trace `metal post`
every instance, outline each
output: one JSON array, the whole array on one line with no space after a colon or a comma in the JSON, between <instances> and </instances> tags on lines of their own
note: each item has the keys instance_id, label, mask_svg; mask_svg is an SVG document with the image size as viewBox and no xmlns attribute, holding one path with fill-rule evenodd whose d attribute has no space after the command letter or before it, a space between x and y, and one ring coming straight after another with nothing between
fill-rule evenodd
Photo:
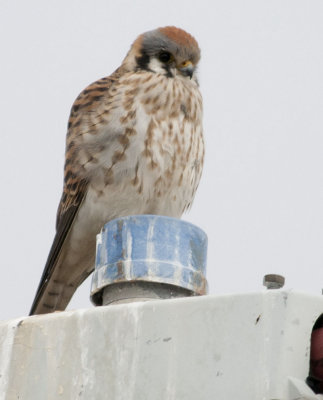
<instances>
[{"instance_id":1,"label":"metal post","mask_svg":"<svg viewBox=\"0 0 323 400\"><path fill-rule=\"evenodd\" d=\"M205 277L207 242L207 236L201 229L187 222L174 218L151 215L140 215L120 218L107 223L97 237L96 265L92 280L91 297L94 304L99 305L117 304L121 303L207 294L207 282Z\"/></svg>"}]
</instances>

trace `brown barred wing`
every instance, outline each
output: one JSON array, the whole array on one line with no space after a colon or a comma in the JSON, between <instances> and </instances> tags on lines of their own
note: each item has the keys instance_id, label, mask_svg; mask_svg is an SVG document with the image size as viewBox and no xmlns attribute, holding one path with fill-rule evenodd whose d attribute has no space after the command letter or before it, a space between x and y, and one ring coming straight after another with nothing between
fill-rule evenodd
<instances>
[{"instance_id":1,"label":"brown barred wing","mask_svg":"<svg viewBox=\"0 0 323 400\"><path fill-rule=\"evenodd\" d=\"M95 82L86 88L78 97L72 107L68 125L68 131L66 141L66 152L64 172L64 185L63 192L57 213L56 228L56 233L41 279L30 311L30 315L53 312L59 307L60 310L64 310L78 285L74 285L70 288L62 287L59 277L60 271L57 266L59 257L63 246L74 222L79 209L86 195L88 183L87 177L82 175L82 167L78 160L78 153L80 149L77 140L83 134L82 130L84 126L88 125L89 116L94 117L104 96L108 96L111 85L119 76L118 70L113 75ZM64 301L60 299L64 291ZM87 276L82 276L83 281Z\"/></svg>"},{"instance_id":2,"label":"brown barred wing","mask_svg":"<svg viewBox=\"0 0 323 400\"><path fill-rule=\"evenodd\" d=\"M55 273L60 272L54 270L57 265L57 261L61 252L62 247L71 228L81 203L85 196L87 183L82 181L78 194L74 200L64 213L60 214L60 217L56 220L58 221L56 234L47 259L45 266L29 315L41 314L55 311L56 305L55 296L58 297L57 288L53 288L55 286Z\"/></svg>"}]
</instances>

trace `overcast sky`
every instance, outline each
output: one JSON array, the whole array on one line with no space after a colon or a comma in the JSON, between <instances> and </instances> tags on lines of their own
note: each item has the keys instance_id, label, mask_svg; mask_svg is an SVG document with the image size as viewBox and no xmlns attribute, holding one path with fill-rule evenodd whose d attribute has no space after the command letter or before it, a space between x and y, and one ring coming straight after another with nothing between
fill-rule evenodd
<instances>
[{"instance_id":1,"label":"overcast sky","mask_svg":"<svg viewBox=\"0 0 323 400\"><path fill-rule=\"evenodd\" d=\"M196 36L202 51L199 73L204 103L204 127L206 143L206 160L203 176L192 210L183 217L205 230L209 236L208 279L211 294L246 292L262 290L262 278L265 273L280 273L286 277L286 287L320 296L323 280L323 1L245 0L213 1L169 0L116 1L100 0L28 0L0 0L0 33L1 181L2 185L0 230L1 242L0 319L8 319L26 315L33 299L54 235L56 212L62 189L66 126L71 105L78 94L86 85L113 72L119 65L137 35L160 26L176 25ZM71 302L69 308L89 307L90 282L88 279Z\"/></svg>"}]
</instances>

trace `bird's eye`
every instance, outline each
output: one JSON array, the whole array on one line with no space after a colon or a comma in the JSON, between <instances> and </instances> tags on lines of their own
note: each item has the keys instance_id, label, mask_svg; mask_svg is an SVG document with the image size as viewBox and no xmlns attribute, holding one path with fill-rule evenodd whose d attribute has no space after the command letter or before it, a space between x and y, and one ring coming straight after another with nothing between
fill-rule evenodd
<instances>
[{"instance_id":1,"label":"bird's eye","mask_svg":"<svg viewBox=\"0 0 323 400\"><path fill-rule=\"evenodd\" d=\"M166 63L172 60L172 56L171 53L167 52L161 52L158 57L161 62Z\"/></svg>"}]
</instances>

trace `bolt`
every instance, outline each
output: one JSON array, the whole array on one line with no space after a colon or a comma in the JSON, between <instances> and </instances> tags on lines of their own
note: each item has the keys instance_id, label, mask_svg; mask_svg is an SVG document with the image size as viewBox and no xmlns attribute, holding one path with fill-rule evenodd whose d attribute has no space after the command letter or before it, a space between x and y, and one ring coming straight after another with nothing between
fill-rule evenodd
<instances>
[{"instance_id":1,"label":"bolt","mask_svg":"<svg viewBox=\"0 0 323 400\"><path fill-rule=\"evenodd\" d=\"M268 289L278 289L283 287L285 282L285 278L283 276L276 274L268 274L264 276L263 281L263 285Z\"/></svg>"}]
</instances>

